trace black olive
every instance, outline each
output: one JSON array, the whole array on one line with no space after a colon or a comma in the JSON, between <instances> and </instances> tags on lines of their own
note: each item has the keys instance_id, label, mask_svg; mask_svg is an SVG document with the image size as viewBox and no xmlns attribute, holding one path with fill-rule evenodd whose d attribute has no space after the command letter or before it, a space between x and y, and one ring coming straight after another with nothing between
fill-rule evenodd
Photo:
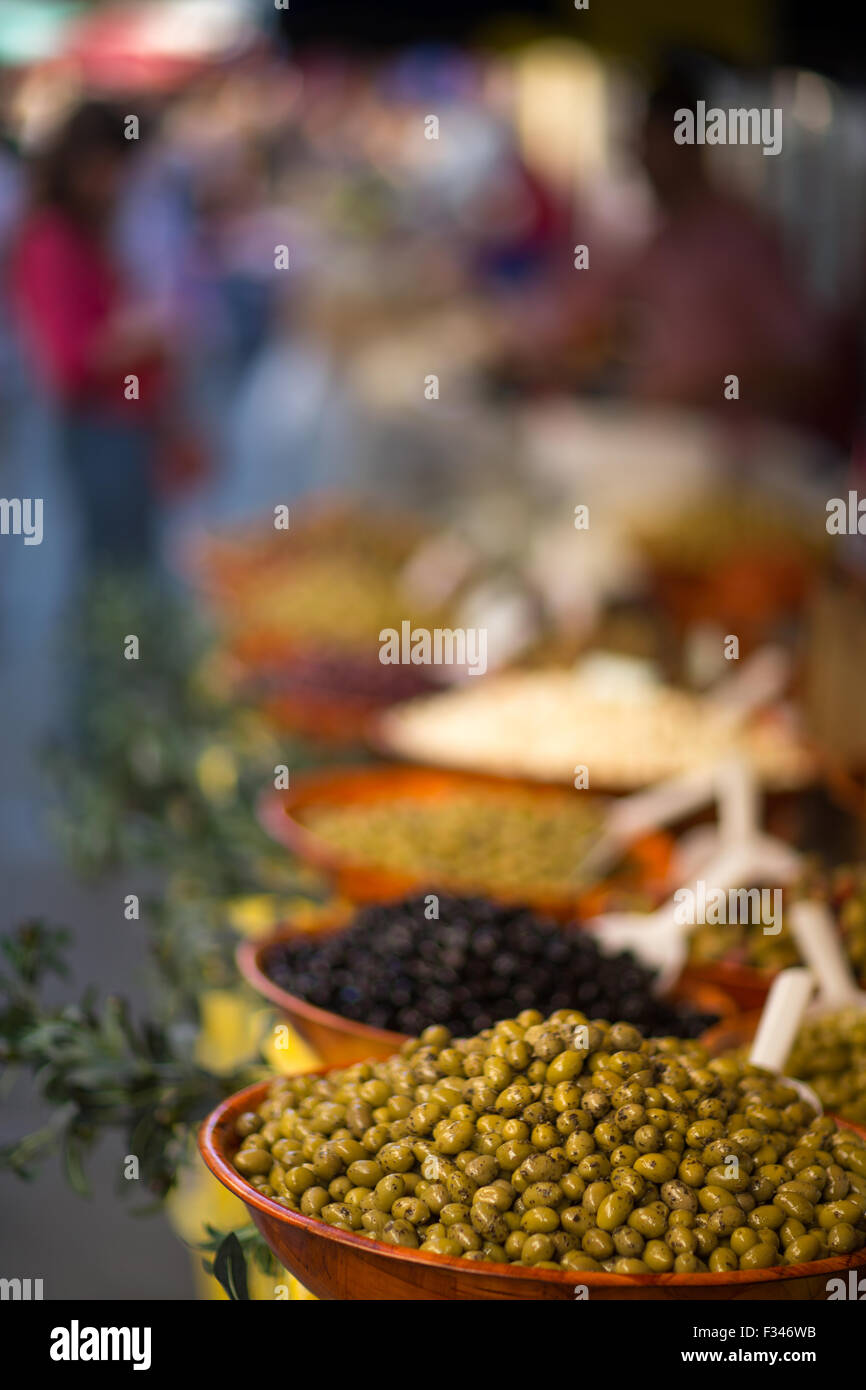
<instances>
[{"instance_id":1,"label":"black olive","mask_svg":"<svg viewBox=\"0 0 866 1390\"><path fill-rule=\"evenodd\" d=\"M429 892L396 902L373 905L360 910L347 930L320 942L313 938L277 944L266 955L265 970L279 985L319 1006L380 1028L415 1035L432 1023L443 1023L456 1035L474 1033L530 1006L548 1014L558 1008L574 1007L598 1017L631 1022L646 1032L694 1037L713 1020L685 1005L676 1007L652 995L652 973L626 953L605 957L590 935L537 916L529 908L504 905L482 898L438 894L439 918L425 916Z\"/></svg>"}]
</instances>

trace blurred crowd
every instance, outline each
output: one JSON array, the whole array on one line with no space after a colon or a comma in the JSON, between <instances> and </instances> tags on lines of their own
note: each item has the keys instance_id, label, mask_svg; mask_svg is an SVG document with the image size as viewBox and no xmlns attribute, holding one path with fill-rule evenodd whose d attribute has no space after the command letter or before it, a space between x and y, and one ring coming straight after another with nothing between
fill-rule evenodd
<instances>
[{"instance_id":1,"label":"blurred crowd","mask_svg":"<svg viewBox=\"0 0 866 1390\"><path fill-rule=\"evenodd\" d=\"M230 517L334 487L375 487L385 447L408 478L434 468L419 428L382 436L381 415L437 399L424 385L448 367L463 406L495 413L566 396L702 412L733 431L765 419L783 422L843 459L856 455L861 416L864 241L834 265L831 292L819 287L774 201L773 160L748 150L739 171L705 146L673 142L674 113L707 95L701 69L680 59L618 84L599 60L587 82L584 53L558 127L539 119L537 89L514 57L480 57L458 49L418 49L376 61L334 56L293 60L267 51L194 74L170 89L117 100L82 90L29 129L10 78L3 92L5 139L0 149L0 251L3 292L0 469L34 445L25 424L35 416L77 512L86 567L157 564L167 517ZM418 363L403 400L397 382ZM594 146L584 136L593 123L602 130Z\"/></svg>"}]
</instances>

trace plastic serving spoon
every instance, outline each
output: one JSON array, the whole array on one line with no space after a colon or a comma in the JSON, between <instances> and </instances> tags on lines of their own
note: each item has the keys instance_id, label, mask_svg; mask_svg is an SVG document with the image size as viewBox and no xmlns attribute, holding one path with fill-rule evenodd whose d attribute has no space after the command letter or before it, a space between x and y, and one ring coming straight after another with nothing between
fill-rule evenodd
<instances>
[{"instance_id":1,"label":"plastic serving spoon","mask_svg":"<svg viewBox=\"0 0 866 1390\"><path fill-rule=\"evenodd\" d=\"M707 693L707 700L735 724L745 722L752 714L778 700L788 685L791 672L791 660L786 651L779 646L765 645L744 661L737 671L721 680Z\"/></svg>"},{"instance_id":2,"label":"plastic serving spoon","mask_svg":"<svg viewBox=\"0 0 866 1390\"><path fill-rule=\"evenodd\" d=\"M726 847L739 846L751 863L751 872L757 875L755 882L786 884L799 872L802 857L782 841L763 832L760 825L761 795L753 771L743 757L735 756L718 766L716 772L717 826L702 826L686 835L678 848L680 872L683 877L707 876L700 871Z\"/></svg>"},{"instance_id":3,"label":"plastic serving spoon","mask_svg":"<svg viewBox=\"0 0 866 1390\"><path fill-rule=\"evenodd\" d=\"M623 855L631 844L641 836L697 811L717 796L721 770L719 764L709 764L684 774L667 779L646 790L617 799L609 804L600 836L581 862L581 871L600 876L608 872Z\"/></svg>"},{"instance_id":4,"label":"plastic serving spoon","mask_svg":"<svg viewBox=\"0 0 866 1390\"><path fill-rule=\"evenodd\" d=\"M783 1070L791 1051L804 1014L815 989L816 982L811 970L803 967L795 967L780 972L774 980L767 997L750 1051L749 1063L778 1074L796 1090L801 1097L821 1115L823 1107L815 1092L805 1083L786 1075Z\"/></svg>"},{"instance_id":5,"label":"plastic serving spoon","mask_svg":"<svg viewBox=\"0 0 866 1390\"><path fill-rule=\"evenodd\" d=\"M800 953L817 981L818 995L814 1012L850 1006L866 1009L866 993L859 988L841 944L831 913L825 904L809 900L797 902L790 910L788 919Z\"/></svg>"},{"instance_id":6,"label":"plastic serving spoon","mask_svg":"<svg viewBox=\"0 0 866 1390\"><path fill-rule=\"evenodd\" d=\"M653 986L655 993L663 993L672 985L681 972L686 959L688 934L695 924L683 909L685 903L676 893L662 907L651 913L617 913L603 914L587 923L587 929L595 934L601 946L611 951L629 950L644 963L658 972ZM753 845L725 845L706 868L704 881L711 887L726 890L751 881L756 863ZM692 891L697 894L697 884L693 884Z\"/></svg>"},{"instance_id":7,"label":"plastic serving spoon","mask_svg":"<svg viewBox=\"0 0 866 1390\"><path fill-rule=\"evenodd\" d=\"M688 935L695 923L684 909L686 900L675 894L655 912L613 912L594 918L587 925L602 946L613 951L629 951L657 972L654 990L662 994L674 983L683 968L688 952ZM720 833L716 853L703 868L700 879L709 888L739 888L743 885L776 880L786 884L799 870L799 856L780 841L774 841L767 835L754 835L750 838L734 837L733 827L729 838ZM692 893L698 891L698 885L692 881Z\"/></svg>"}]
</instances>

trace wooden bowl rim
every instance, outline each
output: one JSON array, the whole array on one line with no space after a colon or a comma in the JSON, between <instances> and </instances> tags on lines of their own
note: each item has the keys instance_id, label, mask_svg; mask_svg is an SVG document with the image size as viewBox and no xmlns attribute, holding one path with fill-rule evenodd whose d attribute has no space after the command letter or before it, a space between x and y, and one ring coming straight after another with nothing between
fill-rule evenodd
<instances>
[{"instance_id":1,"label":"wooden bowl rim","mask_svg":"<svg viewBox=\"0 0 866 1390\"><path fill-rule=\"evenodd\" d=\"M290 1211L272 1199L263 1196L238 1173L226 1156L226 1140L238 1114L262 1102L271 1083L266 1080L252 1084L222 1101L201 1124L197 1141L203 1160L213 1175L249 1207L255 1208L270 1219L305 1231L310 1235L393 1261L424 1264L469 1278L490 1277L493 1270L497 1278L530 1280L569 1287L716 1287L732 1284L738 1286L839 1273L866 1263L866 1247L853 1254L787 1266L776 1266L766 1269L690 1274L618 1274L590 1271L561 1272L514 1265L467 1261L459 1257L439 1255L395 1246L332 1227L312 1217ZM839 1124L866 1139L866 1129L850 1122L838 1120ZM322 1075L345 1068L322 1068L311 1074Z\"/></svg>"},{"instance_id":2,"label":"wooden bowl rim","mask_svg":"<svg viewBox=\"0 0 866 1390\"><path fill-rule=\"evenodd\" d=\"M335 911L333 920L326 919L326 925L311 932L283 925L262 939L241 941L236 950L236 961L240 974L253 989L290 1017L295 1016L342 1034L392 1046L395 1053L410 1036L383 1029L346 1017L312 1004L282 987L266 973L263 963L264 952L279 944L332 936L347 928L351 922ZM717 1029L729 1027L743 1016L734 999L718 986L695 980L681 979L664 996L674 1002L679 994L698 1008L718 1014L718 1020L696 1039L701 1042ZM556 923L560 930L581 930L578 924ZM712 996L704 1005L698 995L707 991Z\"/></svg>"},{"instance_id":3,"label":"wooden bowl rim","mask_svg":"<svg viewBox=\"0 0 866 1390\"><path fill-rule=\"evenodd\" d=\"M499 793L517 790L537 796L565 794L565 783L535 782L526 779L409 763L356 763L336 766L299 774L288 790L267 789L258 800L257 813L260 824L273 839L315 866L334 875L344 872L383 875L394 883L394 896L411 891L420 881L419 875L407 872L398 873L367 861L349 858L303 824L296 813L314 800L313 792L329 792L342 785L391 784L394 793L401 787L407 792L420 791L423 785L439 784L443 790L484 789ZM532 890L512 895L495 895L499 902L523 903L553 912L569 909L576 911L580 896L594 885L576 885L574 891L533 895ZM674 841L665 831L656 831L640 838L625 852L630 856L639 845L664 847L670 856ZM455 894L484 894L484 887L439 880L442 888ZM592 792L591 799L602 808L609 798ZM383 785L382 799L389 794Z\"/></svg>"},{"instance_id":4,"label":"wooden bowl rim","mask_svg":"<svg viewBox=\"0 0 866 1390\"><path fill-rule=\"evenodd\" d=\"M235 954L240 974L254 990L291 1017L295 1016L347 1036L368 1039L373 1042L389 1045L397 1053L408 1036L347 1018L312 1004L300 997L289 993L267 975L262 966L263 951L283 942L337 934L347 923L335 923L312 933L295 930L278 930L262 940L246 940L239 943Z\"/></svg>"}]
</instances>

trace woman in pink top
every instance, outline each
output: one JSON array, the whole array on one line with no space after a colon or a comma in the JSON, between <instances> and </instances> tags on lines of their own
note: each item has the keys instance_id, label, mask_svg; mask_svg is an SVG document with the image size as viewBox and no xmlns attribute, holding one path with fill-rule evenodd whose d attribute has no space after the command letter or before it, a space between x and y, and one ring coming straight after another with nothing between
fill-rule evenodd
<instances>
[{"instance_id":1,"label":"woman in pink top","mask_svg":"<svg viewBox=\"0 0 866 1390\"><path fill-rule=\"evenodd\" d=\"M10 292L24 345L39 380L59 407L63 458L81 510L90 568L142 566L152 559L155 534L154 453L164 393L164 330L151 314L128 303L109 244L124 160L135 144L125 139L123 117L105 104L92 102L75 110L35 168L32 203L14 242L10 263Z\"/></svg>"}]
</instances>

